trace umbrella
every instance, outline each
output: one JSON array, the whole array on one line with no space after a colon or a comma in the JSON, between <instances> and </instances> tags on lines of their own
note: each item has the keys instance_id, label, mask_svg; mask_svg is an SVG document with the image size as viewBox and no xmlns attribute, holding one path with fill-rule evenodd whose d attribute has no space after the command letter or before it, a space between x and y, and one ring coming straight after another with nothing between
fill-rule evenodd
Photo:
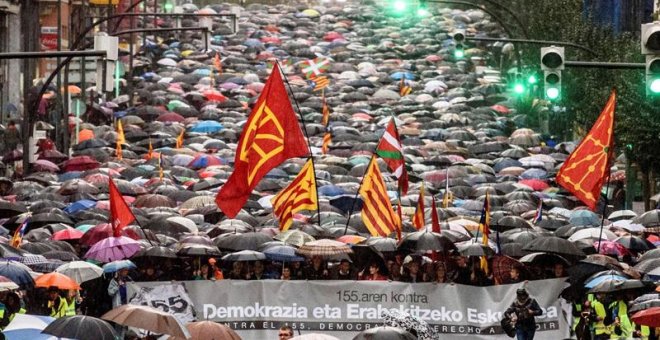
<instances>
[{"instance_id":1,"label":"umbrella","mask_svg":"<svg viewBox=\"0 0 660 340\"><path fill-rule=\"evenodd\" d=\"M79 290L81 289L79 285L76 281L69 277L63 274L56 272L41 275L35 279L35 287L40 287L44 288L55 287L62 290Z\"/></svg>"},{"instance_id":2,"label":"umbrella","mask_svg":"<svg viewBox=\"0 0 660 340\"><path fill-rule=\"evenodd\" d=\"M84 234L84 233L78 230L71 228L69 229L61 230L54 233L51 237L52 240L77 240L81 238Z\"/></svg>"},{"instance_id":3,"label":"umbrella","mask_svg":"<svg viewBox=\"0 0 660 340\"><path fill-rule=\"evenodd\" d=\"M26 266L19 263L8 261L0 261L0 275L5 277L17 284L24 289L32 287L34 285L34 281L28 270Z\"/></svg>"},{"instance_id":4,"label":"umbrella","mask_svg":"<svg viewBox=\"0 0 660 340\"><path fill-rule=\"evenodd\" d=\"M274 239L284 242L284 243L299 247L305 243L310 242L315 240L315 238L308 234L299 230L288 230L284 232L274 236Z\"/></svg>"},{"instance_id":5,"label":"umbrella","mask_svg":"<svg viewBox=\"0 0 660 340\"><path fill-rule=\"evenodd\" d=\"M386 326L377 327L371 328L360 333L353 338L353 340L416 340L417 337L407 331L400 328Z\"/></svg>"},{"instance_id":6,"label":"umbrella","mask_svg":"<svg viewBox=\"0 0 660 340\"><path fill-rule=\"evenodd\" d=\"M265 255L267 259L274 261L287 262L297 262L304 261L304 258L296 255L296 250L294 247L286 245L274 245L276 246L271 246L263 250L263 254Z\"/></svg>"},{"instance_id":7,"label":"umbrella","mask_svg":"<svg viewBox=\"0 0 660 340\"><path fill-rule=\"evenodd\" d=\"M128 260L117 260L119 261L114 261L106 264L102 266L103 272L104 273L113 273L119 271L123 269L133 269L137 267L132 261Z\"/></svg>"},{"instance_id":8,"label":"umbrella","mask_svg":"<svg viewBox=\"0 0 660 340\"><path fill-rule=\"evenodd\" d=\"M344 254L348 254L353 253L349 246L341 242L332 240L324 239L319 240L307 242L300 247L298 251L301 254L309 257L316 256L331 256Z\"/></svg>"},{"instance_id":9,"label":"umbrella","mask_svg":"<svg viewBox=\"0 0 660 340\"><path fill-rule=\"evenodd\" d=\"M103 273L103 269L94 264L88 262L82 261L72 261L64 264L55 269L55 273L56 272L66 275L74 280L79 284L100 277Z\"/></svg>"},{"instance_id":10,"label":"umbrella","mask_svg":"<svg viewBox=\"0 0 660 340\"><path fill-rule=\"evenodd\" d=\"M241 338L234 330L223 324L210 321L200 321L196 322L192 322L185 325L190 335L190 340L240 340ZM182 338L172 337L171 340L183 340Z\"/></svg>"},{"instance_id":11,"label":"umbrella","mask_svg":"<svg viewBox=\"0 0 660 340\"><path fill-rule=\"evenodd\" d=\"M523 247L523 250L535 252L545 252L552 253L560 255L565 255L583 257L585 256L584 252L577 248L574 244L567 240L558 237L552 236L543 236L533 240L528 244Z\"/></svg>"},{"instance_id":12,"label":"umbrella","mask_svg":"<svg viewBox=\"0 0 660 340\"><path fill-rule=\"evenodd\" d=\"M47 316L24 314L16 313L13 320L3 329L2 333L6 339L31 340L57 340L57 338L50 335L40 333L54 320L54 318Z\"/></svg>"},{"instance_id":13,"label":"umbrella","mask_svg":"<svg viewBox=\"0 0 660 340\"><path fill-rule=\"evenodd\" d=\"M188 339L190 338L190 334L184 326L173 315L152 307L146 306L126 304L113 309L103 315L101 318L121 325L139 328L159 334L165 334Z\"/></svg>"},{"instance_id":14,"label":"umbrella","mask_svg":"<svg viewBox=\"0 0 660 340\"><path fill-rule=\"evenodd\" d=\"M121 236L119 237L109 237L94 244L86 253L85 258L92 259L102 262L110 262L131 257L140 250L140 244L136 241L127 237Z\"/></svg>"},{"instance_id":15,"label":"umbrella","mask_svg":"<svg viewBox=\"0 0 660 340\"><path fill-rule=\"evenodd\" d=\"M634 218L632 223L636 223L641 224L647 228L660 226L660 209L654 209L656 210L651 210L646 212L639 216Z\"/></svg>"},{"instance_id":16,"label":"umbrella","mask_svg":"<svg viewBox=\"0 0 660 340\"><path fill-rule=\"evenodd\" d=\"M0 292L9 291L14 290L19 288L19 286L15 283L9 279L3 276L0 276Z\"/></svg>"},{"instance_id":17,"label":"umbrella","mask_svg":"<svg viewBox=\"0 0 660 340\"><path fill-rule=\"evenodd\" d=\"M43 333L59 337L83 340L113 340L118 338L118 335L112 325L105 321L94 317L82 315L75 315L73 316L68 316L56 319L47 326L42 332Z\"/></svg>"},{"instance_id":18,"label":"umbrella","mask_svg":"<svg viewBox=\"0 0 660 340\"><path fill-rule=\"evenodd\" d=\"M617 279L612 280L607 280L600 283L595 286L589 290L589 293L610 293L624 290L641 288L645 286L645 285L642 281L638 280L624 279L625 280Z\"/></svg>"},{"instance_id":19,"label":"umbrella","mask_svg":"<svg viewBox=\"0 0 660 340\"><path fill-rule=\"evenodd\" d=\"M247 250L231 253L222 257L222 260L227 261L231 261L235 262L240 261L254 261L265 260L267 256L262 253L257 251Z\"/></svg>"},{"instance_id":20,"label":"umbrella","mask_svg":"<svg viewBox=\"0 0 660 340\"><path fill-rule=\"evenodd\" d=\"M406 234L401 241L398 248L409 250L420 253L424 253L430 251L449 251L455 247L452 241L447 237L439 233L431 232L425 230L421 230L416 232Z\"/></svg>"},{"instance_id":21,"label":"umbrella","mask_svg":"<svg viewBox=\"0 0 660 340\"><path fill-rule=\"evenodd\" d=\"M652 307L645 310L640 311L634 314L631 318L632 321L639 325L645 325L651 327L660 327L660 307Z\"/></svg>"}]
</instances>

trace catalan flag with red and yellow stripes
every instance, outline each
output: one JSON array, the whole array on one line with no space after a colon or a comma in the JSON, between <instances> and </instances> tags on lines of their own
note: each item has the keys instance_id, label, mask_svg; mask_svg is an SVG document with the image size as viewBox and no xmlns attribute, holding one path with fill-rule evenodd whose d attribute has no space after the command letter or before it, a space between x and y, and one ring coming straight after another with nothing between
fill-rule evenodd
<instances>
[{"instance_id":1,"label":"catalan flag with red and yellow stripes","mask_svg":"<svg viewBox=\"0 0 660 340\"><path fill-rule=\"evenodd\" d=\"M327 154L329 150L329 147L332 141L331 131L327 131L324 135L322 145L322 154Z\"/></svg>"},{"instance_id":2,"label":"catalan flag with red and yellow stripes","mask_svg":"<svg viewBox=\"0 0 660 340\"><path fill-rule=\"evenodd\" d=\"M330 111L326 99L324 92L323 91L322 98L322 125L323 125L327 127L329 122Z\"/></svg>"},{"instance_id":3,"label":"catalan flag with red and yellow stripes","mask_svg":"<svg viewBox=\"0 0 660 340\"><path fill-rule=\"evenodd\" d=\"M273 214L278 217L279 223L280 231L287 231L293 222L293 214L303 210L317 210L318 202L316 184L316 180L313 168L312 160L310 157L294 180L284 189L270 200L273 206Z\"/></svg>"},{"instance_id":4,"label":"catalan flag with red and yellow stripes","mask_svg":"<svg viewBox=\"0 0 660 340\"><path fill-rule=\"evenodd\" d=\"M120 160L124 159L123 158L122 148L122 144L125 143L125 137L121 120L117 120L117 129L116 150L116 157Z\"/></svg>"},{"instance_id":5,"label":"catalan flag with red and yellow stripes","mask_svg":"<svg viewBox=\"0 0 660 340\"><path fill-rule=\"evenodd\" d=\"M400 223L400 219L393 209L389 199L384 181L375 157L372 157L366 172L361 186L359 192L363 199L362 217L363 221L371 235L386 237L398 229Z\"/></svg>"},{"instance_id":6,"label":"catalan flag with red and yellow stripes","mask_svg":"<svg viewBox=\"0 0 660 340\"><path fill-rule=\"evenodd\" d=\"M185 132L185 128L184 128L177 137L176 140L176 149L179 149L183 147L184 138Z\"/></svg>"},{"instance_id":7,"label":"catalan flag with red and yellow stripes","mask_svg":"<svg viewBox=\"0 0 660 340\"><path fill-rule=\"evenodd\" d=\"M425 213L424 196L424 185L422 181L422 183L418 199L416 211L412 218L413 226L418 230L422 229L425 225L425 216L424 211Z\"/></svg>"},{"instance_id":8,"label":"catalan flag with red and yellow stripes","mask_svg":"<svg viewBox=\"0 0 660 340\"><path fill-rule=\"evenodd\" d=\"M412 87L407 84L405 80L405 77L402 77L400 82L399 89L401 98L402 97L407 95L411 93L412 89Z\"/></svg>"}]
</instances>

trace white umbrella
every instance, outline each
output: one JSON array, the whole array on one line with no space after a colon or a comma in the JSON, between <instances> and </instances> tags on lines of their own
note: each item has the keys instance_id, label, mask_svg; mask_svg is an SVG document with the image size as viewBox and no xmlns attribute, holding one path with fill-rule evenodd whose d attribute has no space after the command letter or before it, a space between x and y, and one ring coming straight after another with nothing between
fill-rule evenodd
<instances>
[{"instance_id":1,"label":"white umbrella","mask_svg":"<svg viewBox=\"0 0 660 340\"><path fill-rule=\"evenodd\" d=\"M612 232L606 229L602 229L602 237L600 234L600 228L586 228L576 232L567 239L572 242L584 239L592 239L597 241L600 238L604 240L613 240L618 237Z\"/></svg>"},{"instance_id":2,"label":"white umbrella","mask_svg":"<svg viewBox=\"0 0 660 340\"><path fill-rule=\"evenodd\" d=\"M71 261L73 262L66 263L58 267L55 271L59 273L63 274L73 279L79 284L100 277L103 273L103 269L100 267L91 263L83 261Z\"/></svg>"},{"instance_id":3,"label":"white umbrella","mask_svg":"<svg viewBox=\"0 0 660 340\"><path fill-rule=\"evenodd\" d=\"M46 334L42 334L41 331L47 327L55 319L51 317L16 313L13 319L2 332L6 339L19 339L42 340L52 340L63 339Z\"/></svg>"}]
</instances>

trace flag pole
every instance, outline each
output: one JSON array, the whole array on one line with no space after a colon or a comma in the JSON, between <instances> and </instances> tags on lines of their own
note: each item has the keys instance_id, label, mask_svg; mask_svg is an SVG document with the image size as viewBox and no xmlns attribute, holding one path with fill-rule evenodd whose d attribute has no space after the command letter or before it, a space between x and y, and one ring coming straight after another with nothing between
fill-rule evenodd
<instances>
[{"instance_id":1,"label":"flag pole","mask_svg":"<svg viewBox=\"0 0 660 340\"><path fill-rule=\"evenodd\" d=\"M609 184L611 177L611 164L614 142L614 135L612 135L612 139L610 141L606 166L607 174L606 185L605 199L605 203L602 210L602 215L598 243L597 253L600 253L600 250L602 242L602 237L604 226L605 216L609 202ZM613 132L616 125L616 100L614 103L614 110L612 116L612 130ZM616 93L617 90L615 86L612 91L612 92Z\"/></svg>"},{"instance_id":2,"label":"flag pole","mask_svg":"<svg viewBox=\"0 0 660 340\"><path fill-rule=\"evenodd\" d=\"M308 132L306 128L306 123L301 111L299 105L295 96L291 96L294 103L303 126L303 131L308 144L309 156L312 165L312 169L314 176L315 188L317 200L317 213L318 223L321 227L321 214L319 201L318 188L315 169L315 163ZM278 68L282 75L282 77L286 83L289 90L293 95L293 90L286 76L282 70L281 66L278 59L276 59L276 64Z\"/></svg>"}]
</instances>

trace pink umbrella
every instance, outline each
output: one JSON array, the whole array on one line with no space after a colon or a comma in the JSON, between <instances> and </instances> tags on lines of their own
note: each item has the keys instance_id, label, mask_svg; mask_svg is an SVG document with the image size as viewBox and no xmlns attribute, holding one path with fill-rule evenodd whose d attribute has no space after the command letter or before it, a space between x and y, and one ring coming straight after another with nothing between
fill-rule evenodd
<instances>
[{"instance_id":1,"label":"pink umbrella","mask_svg":"<svg viewBox=\"0 0 660 340\"><path fill-rule=\"evenodd\" d=\"M53 240L77 240L81 238L84 234L82 231L76 229L70 228L71 229L66 229L58 231L53 234L51 238Z\"/></svg>"},{"instance_id":2,"label":"pink umbrella","mask_svg":"<svg viewBox=\"0 0 660 340\"><path fill-rule=\"evenodd\" d=\"M107 184L109 180L109 176L105 174L101 173L95 173L89 175L84 178L84 180L91 184L97 185L98 184Z\"/></svg>"},{"instance_id":3,"label":"pink umbrella","mask_svg":"<svg viewBox=\"0 0 660 340\"><path fill-rule=\"evenodd\" d=\"M105 263L129 258L140 251L140 243L128 237L121 236L119 237L109 237L98 242L91 247L85 255L85 258L92 259Z\"/></svg>"},{"instance_id":4,"label":"pink umbrella","mask_svg":"<svg viewBox=\"0 0 660 340\"><path fill-rule=\"evenodd\" d=\"M45 159L37 159L33 164L34 169L37 171L56 172L60 170L60 169L57 165L50 161Z\"/></svg>"},{"instance_id":5,"label":"pink umbrella","mask_svg":"<svg viewBox=\"0 0 660 340\"><path fill-rule=\"evenodd\" d=\"M623 256L630 253L627 249L619 243L612 241L601 241L599 254L618 256ZM599 242L594 242L593 247L597 250L599 246Z\"/></svg>"}]
</instances>

